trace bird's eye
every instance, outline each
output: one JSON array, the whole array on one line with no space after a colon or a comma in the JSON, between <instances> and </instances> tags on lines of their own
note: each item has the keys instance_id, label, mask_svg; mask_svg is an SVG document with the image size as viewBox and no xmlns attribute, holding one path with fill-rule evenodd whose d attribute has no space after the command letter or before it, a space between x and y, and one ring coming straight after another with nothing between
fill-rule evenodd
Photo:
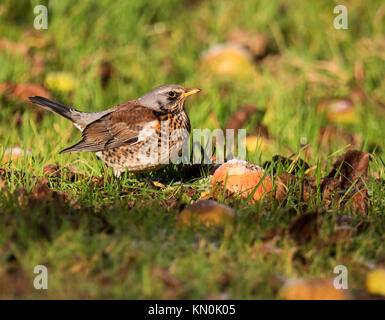
<instances>
[{"instance_id":1,"label":"bird's eye","mask_svg":"<svg viewBox=\"0 0 385 320\"><path fill-rule=\"evenodd\" d=\"M175 98L177 95L178 94L174 91L170 91L169 90L168 95L170 98Z\"/></svg>"}]
</instances>

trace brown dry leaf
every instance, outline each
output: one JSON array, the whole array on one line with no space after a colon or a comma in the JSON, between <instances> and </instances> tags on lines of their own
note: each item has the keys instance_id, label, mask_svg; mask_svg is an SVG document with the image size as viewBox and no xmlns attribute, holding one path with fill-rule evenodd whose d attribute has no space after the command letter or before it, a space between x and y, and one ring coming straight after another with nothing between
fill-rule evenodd
<instances>
[{"instance_id":1,"label":"brown dry leaf","mask_svg":"<svg viewBox=\"0 0 385 320\"><path fill-rule=\"evenodd\" d=\"M32 96L41 96L49 98L51 97L49 93L42 85L29 83L19 84L4 83L0 85L0 94L5 94L6 101L10 99L15 99L21 101L28 101L28 98Z\"/></svg>"},{"instance_id":2,"label":"brown dry leaf","mask_svg":"<svg viewBox=\"0 0 385 320\"><path fill-rule=\"evenodd\" d=\"M169 211L174 208L178 206L178 204L179 204L177 199L167 199L162 202L165 206L168 211Z\"/></svg>"},{"instance_id":3,"label":"brown dry leaf","mask_svg":"<svg viewBox=\"0 0 385 320\"><path fill-rule=\"evenodd\" d=\"M264 242L272 240L277 237L281 237L285 235L286 231L286 228L282 226L279 226L271 228L264 234L263 239Z\"/></svg>"},{"instance_id":4,"label":"brown dry leaf","mask_svg":"<svg viewBox=\"0 0 385 320\"><path fill-rule=\"evenodd\" d=\"M2 263L2 267L0 270L0 291L2 295L2 298L7 297L11 299L16 299L29 294L30 295L32 294L33 286L31 286L31 282L30 275L23 270L23 268L17 258L12 253L12 259L6 263Z\"/></svg>"},{"instance_id":5,"label":"brown dry leaf","mask_svg":"<svg viewBox=\"0 0 385 320\"><path fill-rule=\"evenodd\" d=\"M258 33L252 33L245 30L239 29L240 30L235 30L229 33L226 39L230 42L236 43L241 45L248 49L253 55L256 58L262 57L266 51L268 39L264 34Z\"/></svg>"},{"instance_id":6,"label":"brown dry leaf","mask_svg":"<svg viewBox=\"0 0 385 320\"><path fill-rule=\"evenodd\" d=\"M253 132L254 134L258 136L262 137L266 139L270 139L270 136L269 131L267 126L261 123L259 123L254 127Z\"/></svg>"},{"instance_id":7,"label":"brown dry leaf","mask_svg":"<svg viewBox=\"0 0 385 320\"><path fill-rule=\"evenodd\" d=\"M39 202L44 201L52 201L56 203L54 204L64 204L68 199L68 194L64 192L60 192L50 189L47 184L49 182L46 180L40 180L38 185L33 189L32 193L33 195Z\"/></svg>"},{"instance_id":8,"label":"brown dry leaf","mask_svg":"<svg viewBox=\"0 0 385 320\"><path fill-rule=\"evenodd\" d=\"M333 165L328 177L333 177L337 176L342 188L346 188L350 187L355 180L359 178L368 179L368 174L367 172L369 164L370 154L367 152L363 152L356 150L349 150L344 154L337 159Z\"/></svg>"},{"instance_id":9,"label":"brown dry leaf","mask_svg":"<svg viewBox=\"0 0 385 320\"><path fill-rule=\"evenodd\" d=\"M325 208L329 209L334 205L344 205L350 199L354 210L362 214L367 214L368 210L369 197L366 185L368 178L369 153L356 150L349 150L337 159L333 165L329 175L321 179L320 189L321 189L322 202ZM308 201L311 197L317 194L317 183L315 178L307 177L302 179L292 174L283 171L279 176L275 175L276 184L275 195L276 199L282 201L286 199L288 190L290 185L296 184L297 188L297 193L300 192L303 194L298 194L304 201ZM268 162L263 165L268 165L272 162Z\"/></svg>"},{"instance_id":10,"label":"brown dry leaf","mask_svg":"<svg viewBox=\"0 0 385 320\"><path fill-rule=\"evenodd\" d=\"M301 199L306 202L312 199L316 194L316 182L315 178L306 178L302 179L292 174L283 171L280 175L276 174L274 177L276 184L275 192L274 196L276 200L280 201L284 201L286 200L290 185L296 185L296 191L297 197Z\"/></svg>"},{"instance_id":11,"label":"brown dry leaf","mask_svg":"<svg viewBox=\"0 0 385 320\"><path fill-rule=\"evenodd\" d=\"M274 192L274 198L279 201L285 201L287 197L290 186L296 185L296 189L295 189L297 197L302 199L305 202L310 200L316 194L315 191L316 190L313 184L313 179L315 182L315 179L306 178L302 179L292 174L283 171L280 175L276 174L274 177L276 183Z\"/></svg>"},{"instance_id":12,"label":"brown dry leaf","mask_svg":"<svg viewBox=\"0 0 385 320\"><path fill-rule=\"evenodd\" d=\"M290 186L294 182L296 178L295 176L285 172L282 172L281 176L275 175L275 184L276 182L275 193L274 198L279 201L283 201L286 200L288 191L289 191L289 184Z\"/></svg>"},{"instance_id":13,"label":"brown dry leaf","mask_svg":"<svg viewBox=\"0 0 385 320\"><path fill-rule=\"evenodd\" d=\"M155 266L155 267L152 268L152 273L163 282L165 286L175 289L178 289L182 287L182 284L175 276L171 275L168 269L169 268L163 268Z\"/></svg>"},{"instance_id":14,"label":"brown dry leaf","mask_svg":"<svg viewBox=\"0 0 385 320\"><path fill-rule=\"evenodd\" d=\"M289 234L298 245L302 245L311 241L317 237L320 231L322 223L320 214L316 212L311 213L307 213L303 215L293 217L290 222L288 230Z\"/></svg>"},{"instance_id":15,"label":"brown dry leaf","mask_svg":"<svg viewBox=\"0 0 385 320\"><path fill-rule=\"evenodd\" d=\"M0 51L9 52L14 55L17 54L19 54L23 56L27 56L29 49L28 45L24 44L26 43L16 42L12 41L4 37L0 39Z\"/></svg>"},{"instance_id":16,"label":"brown dry leaf","mask_svg":"<svg viewBox=\"0 0 385 320\"><path fill-rule=\"evenodd\" d=\"M346 153L339 157L333 165L330 174L321 182L322 198L323 202L326 208L329 208L336 200L340 200L342 196L346 199L353 198L352 202L354 210L362 214L367 214L368 210L368 200L369 202L368 192L365 185L368 180L368 169L370 154L366 152L362 152L357 150L349 150ZM346 194L350 188L349 194ZM354 185L351 189L351 187L354 182Z\"/></svg>"},{"instance_id":17,"label":"brown dry leaf","mask_svg":"<svg viewBox=\"0 0 385 320\"><path fill-rule=\"evenodd\" d=\"M49 164L43 167L43 174L47 177L58 179L65 178L63 179L69 180L73 182L78 178L79 179L83 179L87 178L83 175L78 173L77 172L75 167L64 167L62 168L58 165L53 165ZM88 179L90 179L89 176Z\"/></svg>"},{"instance_id":18,"label":"brown dry leaf","mask_svg":"<svg viewBox=\"0 0 385 320\"><path fill-rule=\"evenodd\" d=\"M106 60L104 62L103 60L99 66L98 72L101 82L102 88L106 88L110 79L113 75L115 73L115 69L111 62Z\"/></svg>"},{"instance_id":19,"label":"brown dry leaf","mask_svg":"<svg viewBox=\"0 0 385 320\"><path fill-rule=\"evenodd\" d=\"M287 300L346 300L351 299L347 290L343 290L335 289L333 283L333 279L297 279L288 281L280 291L280 296Z\"/></svg>"},{"instance_id":20,"label":"brown dry leaf","mask_svg":"<svg viewBox=\"0 0 385 320\"><path fill-rule=\"evenodd\" d=\"M8 172L5 168L0 168L0 176L1 178L5 178L7 176Z\"/></svg>"},{"instance_id":21,"label":"brown dry leaf","mask_svg":"<svg viewBox=\"0 0 385 320\"><path fill-rule=\"evenodd\" d=\"M50 99L50 95L48 91L42 86L38 84L35 84L27 83L25 84L18 84L16 85L12 94L13 97L18 99L22 101L28 101L28 98L32 96L43 96Z\"/></svg>"},{"instance_id":22,"label":"brown dry leaf","mask_svg":"<svg viewBox=\"0 0 385 320\"><path fill-rule=\"evenodd\" d=\"M256 112L257 112L257 107L254 105L246 105L235 112L229 119L225 127L227 129L232 129L236 130L240 129L244 127L244 125L250 117L250 116Z\"/></svg>"},{"instance_id":23,"label":"brown dry leaf","mask_svg":"<svg viewBox=\"0 0 385 320\"><path fill-rule=\"evenodd\" d=\"M37 206L43 203L50 204L48 203L53 203L59 212L64 212L66 209L66 204L69 200L69 194L64 192L60 192L49 188L47 180L43 179L39 179L37 184L30 193L26 190L23 186L15 190L15 195L17 199L20 206L28 206L32 210ZM72 197L71 202L75 204L76 199Z\"/></svg>"}]
</instances>

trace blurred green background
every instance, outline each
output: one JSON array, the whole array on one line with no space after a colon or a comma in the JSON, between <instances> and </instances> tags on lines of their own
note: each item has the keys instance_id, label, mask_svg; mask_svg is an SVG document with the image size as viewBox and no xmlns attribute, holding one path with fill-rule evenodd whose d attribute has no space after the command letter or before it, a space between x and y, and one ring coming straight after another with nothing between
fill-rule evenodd
<instances>
[{"instance_id":1,"label":"blurred green background","mask_svg":"<svg viewBox=\"0 0 385 320\"><path fill-rule=\"evenodd\" d=\"M48 1L2 0L0 4L0 163L2 167L20 169L27 178L11 175L9 188L0 180L0 203L2 222L0 228L0 297L109 298L277 298L281 277L329 277L334 266L342 262L349 267L352 287L362 288L367 269L363 265L384 262L383 226L384 188L375 178L383 179L385 98L385 4L382 0L320 1L294 0L289 1L213 0ZM197 233L175 229L175 215L180 204L188 204L192 201L181 186L168 185L151 192L141 183L135 182L136 189L122 197L107 180L102 188L64 178L50 185L46 202L38 201L29 194L46 165L75 166L81 174L100 176L106 169L91 153L58 155L59 151L77 142L81 135L69 121L26 103L27 96L43 95L84 111L102 110L138 97L156 86L171 83L202 88L202 92L188 101L186 106L193 128L247 128L248 160L259 164L278 153L287 156L298 153L312 165L328 163L349 146L374 153L370 189L374 205L370 209L372 227L363 235L328 241L333 231L333 215L325 214L325 224L318 247L309 241L299 247L290 238L282 236L265 246L263 235L272 227L288 227L290 217L300 212L291 198L286 207L242 204L236 208L242 212L239 223L233 228L218 231ZM35 264L47 264L51 275L48 293L37 292L31 286ZM48 30L35 30L33 8L41 3L48 6ZM338 4L345 4L348 10L348 29L335 30L333 9ZM30 151L28 161L9 155L16 147ZM202 191L200 181L186 187Z\"/></svg>"},{"instance_id":2,"label":"blurred green background","mask_svg":"<svg viewBox=\"0 0 385 320\"><path fill-rule=\"evenodd\" d=\"M100 110L140 96L154 87L162 84L173 83L203 88L202 94L188 102L187 110L191 118L193 128L225 128L233 113L245 105L254 105L258 111L251 114L241 126L248 129L248 135L257 136L260 125L269 132L269 140L250 148L249 156L254 162L278 152L297 152L308 143L313 153L334 151L351 143L366 150L382 150L384 131L383 125L385 89L384 32L384 4L380 1L351 1L347 4L348 14L348 30L336 30L333 25L335 1L201 1L197 0L135 1L84 1L77 3L66 1L48 1L48 30L35 30L33 9L40 1L5 1L0 4L1 24L0 83L25 84L31 83L45 86L53 98L82 110ZM33 150L36 155L50 155L56 161L56 152L74 142L79 135L66 120L48 114L37 124L31 124L31 114L35 109L24 104L3 89L0 136L3 145L6 140L8 147L19 145ZM21 113L15 117L15 110Z\"/></svg>"}]
</instances>

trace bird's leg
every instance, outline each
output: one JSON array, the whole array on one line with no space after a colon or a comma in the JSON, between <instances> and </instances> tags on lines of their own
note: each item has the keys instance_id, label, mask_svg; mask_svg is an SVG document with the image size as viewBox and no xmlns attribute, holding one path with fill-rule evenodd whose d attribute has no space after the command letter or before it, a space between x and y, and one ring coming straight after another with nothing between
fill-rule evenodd
<instances>
[{"instance_id":1,"label":"bird's leg","mask_svg":"<svg viewBox=\"0 0 385 320\"><path fill-rule=\"evenodd\" d=\"M114 176L116 180L118 186L118 190L121 191L122 191L121 180L120 181L121 177L120 179L121 173L121 171L114 169Z\"/></svg>"},{"instance_id":2,"label":"bird's leg","mask_svg":"<svg viewBox=\"0 0 385 320\"><path fill-rule=\"evenodd\" d=\"M146 177L145 173L136 173L136 177L139 181L140 178L143 182L145 182L147 186L151 189L156 189L155 185L154 185L150 179Z\"/></svg>"},{"instance_id":3,"label":"bird's leg","mask_svg":"<svg viewBox=\"0 0 385 320\"><path fill-rule=\"evenodd\" d=\"M147 185L148 187L152 189L156 189L156 187L151 180L144 176L143 179L143 180Z\"/></svg>"}]
</instances>

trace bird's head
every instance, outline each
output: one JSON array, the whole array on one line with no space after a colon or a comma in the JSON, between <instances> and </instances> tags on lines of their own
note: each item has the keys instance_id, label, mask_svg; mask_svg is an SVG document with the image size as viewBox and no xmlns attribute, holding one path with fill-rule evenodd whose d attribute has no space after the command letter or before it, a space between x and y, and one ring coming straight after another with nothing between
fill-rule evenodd
<instances>
[{"instance_id":1,"label":"bird's head","mask_svg":"<svg viewBox=\"0 0 385 320\"><path fill-rule=\"evenodd\" d=\"M141 104L149 108L159 112L165 113L172 112L183 109L184 102L187 97L191 95L195 94L201 91L200 89L189 89L179 85L172 84L168 85L163 85L155 88L138 99Z\"/></svg>"}]
</instances>

